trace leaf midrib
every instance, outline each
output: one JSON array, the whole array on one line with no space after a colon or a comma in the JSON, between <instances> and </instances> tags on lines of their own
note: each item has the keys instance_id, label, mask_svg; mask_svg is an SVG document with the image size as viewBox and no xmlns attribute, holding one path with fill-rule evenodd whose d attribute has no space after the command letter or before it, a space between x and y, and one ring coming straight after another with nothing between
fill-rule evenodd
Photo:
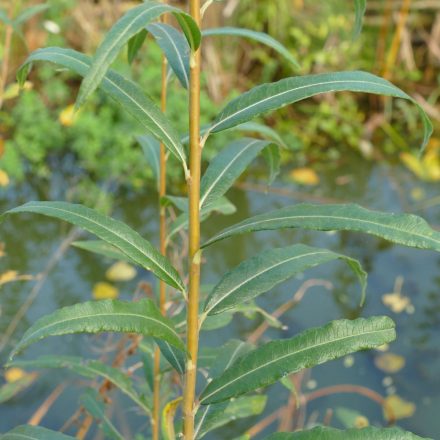
<instances>
[{"instance_id":1,"label":"leaf midrib","mask_svg":"<svg viewBox=\"0 0 440 440\"><path fill-rule=\"evenodd\" d=\"M289 353L258 366L258 367L248 371L234 379L217 389L213 392L202 399L201 402L218 393L223 389L229 386L233 383L252 373L268 366L274 363L282 360L292 356L295 356L305 351L315 349L321 346L337 343L341 341L368 335L388 331L393 329L391 328L382 329L366 332L355 335L346 336L321 343L312 345L294 352L293 353Z\"/></svg>"},{"instance_id":2,"label":"leaf midrib","mask_svg":"<svg viewBox=\"0 0 440 440\"><path fill-rule=\"evenodd\" d=\"M332 252L326 251L316 251L294 256L276 263L253 275L252 277L248 278L227 292L213 305L207 310L204 312L208 313L232 293L244 285L253 280L259 276L274 268L299 258L305 257L322 254L333 254Z\"/></svg>"},{"instance_id":3,"label":"leaf midrib","mask_svg":"<svg viewBox=\"0 0 440 440\"><path fill-rule=\"evenodd\" d=\"M251 108L270 100L275 99L291 92L303 89L312 88L317 86L334 84L343 83L354 83L371 84L377 86L379 85L392 91L395 91L394 87L392 87L386 84L378 83L372 81L350 80L336 80L334 81L329 81L311 84L290 89L268 97L260 100L237 111L220 120L209 128L209 131L213 131L215 128L238 115L250 109ZM408 99L412 100L408 95ZM326 91L327 93L331 91Z\"/></svg>"},{"instance_id":4,"label":"leaf midrib","mask_svg":"<svg viewBox=\"0 0 440 440\"><path fill-rule=\"evenodd\" d=\"M329 218L337 220L344 220L355 221L370 224L375 226L379 226L386 229L416 236L422 238L426 240L430 240L436 243L440 244L440 240L437 240L431 237L424 235L411 231L410 232L403 229L400 229L391 225L386 225L369 220L362 219L350 217L346 217L330 215L302 215L300 216L295 216L281 217L261 220L250 223L247 223L234 229L233 227L221 234L208 241L207 244L217 241L227 234L229 232L233 230L237 231L238 230L242 229L262 223L273 221L295 219L302 220L300 219L319 218Z\"/></svg>"}]
</instances>

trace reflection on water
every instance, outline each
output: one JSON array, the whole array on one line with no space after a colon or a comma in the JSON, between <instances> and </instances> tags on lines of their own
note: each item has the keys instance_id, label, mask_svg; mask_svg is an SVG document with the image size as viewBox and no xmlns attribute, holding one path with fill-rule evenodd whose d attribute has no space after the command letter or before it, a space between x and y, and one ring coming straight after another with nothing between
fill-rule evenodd
<instances>
[{"instance_id":1,"label":"reflection on water","mask_svg":"<svg viewBox=\"0 0 440 440\"><path fill-rule=\"evenodd\" d=\"M289 299L306 278L320 278L332 281L334 289L330 292L321 287L312 288L305 296L300 305L282 318L287 330L270 330L267 334L273 336L291 336L307 327L321 325L332 319L383 314L391 315L397 323L398 339L391 347L391 351L405 357L406 367L393 375L377 369L374 362L377 352L357 353L353 359L335 361L309 371L304 390L338 384L362 384L385 396L388 390L415 404L416 412L412 418L401 420L400 425L419 434L436 438L440 433L440 420L436 415L440 406L440 383L437 378L440 367L440 348L438 342L440 326L440 258L438 254L391 245L373 237L347 232L338 234L289 230L280 232L272 231L243 236L217 243L205 252L204 283L213 283L227 270L261 250L299 242L324 247L358 258L370 275L367 302L362 310L358 309L360 289L355 278L341 261L307 271L305 275L286 282L259 298L258 303L270 311ZM324 200L355 201L367 207L397 212L411 209L414 204L410 196L412 188L420 188L427 199L438 195L438 187L418 181L402 168L374 164L350 157L345 165L344 185L335 184L342 168L329 168L321 178L321 184L309 193ZM12 342L37 318L55 308L89 299L93 285L102 280L111 261L71 248L52 273L29 311L20 322ZM21 215L2 223L0 238L6 245L7 256L1 259L1 272L11 268L23 273L35 274L43 271L51 255L69 231L67 225L38 216ZM1 406L0 431L4 431L19 423L24 423L58 383L77 384L77 378L63 371L51 371L43 375L30 390ZM245 217L298 202L295 193L282 195L249 190L244 192L236 189L230 192L230 198L240 209L231 217L212 216L203 226L203 233L206 238L224 227ZM115 206L114 216L121 218L156 243L157 239L157 221L155 211L155 196L144 194L140 196L128 196L126 201ZM378 405L362 396L353 394L336 394L311 401L307 414L315 414L320 422L327 410L342 407L354 408L368 417L371 423L384 424L383 416ZM22 356L28 358L50 353L96 355L87 345L89 339L85 335L49 339L30 348ZM4 332L9 322L28 295L34 282L17 282L2 286L0 332ZM58 180L55 191L52 187L42 188L31 184L6 190L0 201L1 211L31 199L41 199L62 193ZM237 334L244 338L259 323L237 315L229 328L205 333L202 338L203 344L215 346ZM73 411L79 395L71 385L44 419L44 425L58 429ZM395 279L403 276L402 295L409 296L414 310L396 314L383 305L382 296L393 291ZM116 425L143 426L144 420L122 399L116 402ZM270 388L267 415L286 401L289 393L282 386L276 385ZM128 299L138 280L151 278L147 272L141 272L135 280L119 285L122 299ZM247 419L205 438L220 439L232 437L236 428L250 425ZM440 223L439 209L435 206L418 213L435 225ZM286 190L299 191L290 183L278 184ZM1 363L5 362L10 346L1 353ZM332 423L339 424L334 417Z\"/></svg>"}]
</instances>

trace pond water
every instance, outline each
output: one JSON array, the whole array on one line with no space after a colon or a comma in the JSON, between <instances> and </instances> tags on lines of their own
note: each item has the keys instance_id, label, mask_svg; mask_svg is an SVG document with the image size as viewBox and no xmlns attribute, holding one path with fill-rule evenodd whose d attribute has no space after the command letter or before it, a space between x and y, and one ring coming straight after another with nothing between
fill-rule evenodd
<instances>
[{"instance_id":1,"label":"pond water","mask_svg":"<svg viewBox=\"0 0 440 440\"><path fill-rule=\"evenodd\" d=\"M399 421L399 425L422 436L440 439L440 420L438 416L440 405L440 347L439 343L440 321L440 254L391 245L373 237L355 233L336 234L291 230L279 232L273 231L242 236L215 244L204 255L209 263L203 270L204 283L213 283L226 271L261 250L299 242L324 247L358 258L369 273L367 302L362 310L358 309L360 289L357 281L342 262L331 263L308 271L302 276L286 282L259 298L258 303L269 311L273 311L293 294L305 280L310 278L330 280L334 285L332 291L317 286L309 291L299 305L281 318L286 330L271 329L266 335L281 337L289 337L308 327L322 325L333 319L386 314L396 320L398 336L389 351L406 358L405 368L391 375L375 367L375 358L381 354L377 351L359 353L348 359L334 361L309 371L303 382L303 391L341 384L363 385L385 396L392 391L416 406L414 416ZM398 212L411 210L424 217L433 225L440 225L440 210L437 205L423 207L423 201L438 197L438 185L421 182L399 166L369 162L355 157L349 157L340 168L332 167L320 173L321 183L315 188L303 191L291 182L275 184L275 191L257 191L260 187L245 190L233 189L228 196L239 208L237 213L229 217L214 216L205 222L202 233L205 237L245 217L308 199L355 201L369 208ZM102 280L111 261L71 247L48 277L30 310L20 322L11 342L16 341L36 318L59 307L90 299L93 285ZM67 225L38 216L19 215L3 222L0 233L0 242L5 242L7 255L0 260L0 272L13 269L25 274L36 274L44 270L50 257L69 231ZM43 373L32 387L0 407L0 433L26 421L60 381L68 386L43 421L43 425L57 430L76 409L78 398L77 384L85 385L85 381L65 371L51 370ZM139 230L144 236L157 243L157 226L154 192L134 196L129 194L124 202L116 204L113 214ZM348 408L358 410L374 424L385 424L380 406L360 394L333 394L311 401L307 408L307 418L314 417L321 422L328 409ZM90 338L79 335L47 339L29 348L20 357L28 359L44 354L98 355L95 348L87 349ZM42 191L35 182L5 189L0 197L1 211L33 199L61 197L60 178L54 178L52 186ZM0 332L4 333L10 321L30 293L35 282L19 282L4 285L0 292ZM229 327L205 333L201 339L204 346L218 347L231 336L244 338L261 322L236 315ZM145 422L127 401L117 398L115 402L114 420L128 439ZM395 313L383 304L382 295L392 292L397 278L403 281L402 293L410 298L412 307L401 313ZM269 414L288 400L288 391L279 384L269 389L269 399L265 414ZM256 419L245 419L204 437L210 439L233 438L238 431L255 423ZM122 299L128 299L137 283L142 279L153 281L147 272L140 272L134 281L118 284ZM11 344L0 353L1 364L5 363ZM247 181L248 185L264 186L264 182ZM342 426L333 415L332 424ZM94 345L102 347L102 343L93 338Z\"/></svg>"}]
</instances>

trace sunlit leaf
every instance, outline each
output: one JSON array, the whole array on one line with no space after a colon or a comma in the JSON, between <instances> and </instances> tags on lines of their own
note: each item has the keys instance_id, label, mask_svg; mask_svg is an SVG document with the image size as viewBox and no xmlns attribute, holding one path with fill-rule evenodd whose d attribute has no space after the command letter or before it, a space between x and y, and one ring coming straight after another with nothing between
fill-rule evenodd
<instances>
[{"instance_id":1,"label":"sunlit leaf","mask_svg":"<svg viewBox=\"0 0 440 440\"><path fill-rule=\"evenodd\" d=\"M397 395L391 395L385 398L384 407L384 416L388 421L392 415L393 419L392 421L412 417L417 409L415 404L404 399Z\"/></svg>"},{"instance_id":2,"label":"sunlit leaf","mask_svg":"<svg viewBox=\"0 0 440 440\"><path fill-rule=\"evenodd\" d=\"M320 180L319 176L317 174L313 169L309 168L299 168L292 170L289 174L293 181L300 184L305 185L313 186L319 184Z\"/></svg>"},{"instance_id":3,"label":"sunlit leaf","mask_svg":"<svg viewBox=\"0 0 440 440\"><path fill-rule=\"evenodd\" d=\"M69 127L73 125L77 119L78 117L78 113L74 111L74 106L73 104L68 106L60 112L59 119L60 124L64 126Z\"/></svg>"},{"instance_id":4,"label":"sunlit leaf","mask_svg":"<svg viewBox=\"0 0 440 440\"><path fill-rule=\"evenodd\" d=\"M108 280L116 282L121 281L129 281L136 277L137 272L135 268L131 265L126 262L122 261L118 261L108 268L105 275Z\"/></svg>"},{"instance_id":5,"label":"sunlit leaf","mask_svg":"<svg viewBox=\"0 0 440 440\"><path fill-rule=\"evenodd\" d=\"M98 282L93 286L92 295L93 299L97 300L114 299L118 298L119 294L119 290L114 286L106 282Z\"/></svg>"}]
</instances>

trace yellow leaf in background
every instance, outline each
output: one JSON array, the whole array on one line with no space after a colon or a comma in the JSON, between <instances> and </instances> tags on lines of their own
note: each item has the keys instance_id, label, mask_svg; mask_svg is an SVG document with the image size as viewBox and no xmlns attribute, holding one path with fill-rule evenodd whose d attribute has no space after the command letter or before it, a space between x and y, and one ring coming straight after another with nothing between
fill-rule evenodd
<instances>
[{"instance_id":1,"label":"yellow leaf in background","mask_svg":"<svg viewBox=\"0 0 440 440\"><path fill-rule=\"evenodd\" d=\"M7 100L15 98L19 96L20 92L20 87L18 83L13 83L8 86L5 91L3 95L3 100ZM23 84L22 90L28 90L32 89L33 85L31 82L27 81Z\"/></svg>"},{"instance_id":2,"label":"yellow leaf in background","mask_svg":"<svg viewBox=\"0 0 440 440\"><path fill-rule=\"evenodd\" d=\"M415 155L405 152L401 153L400 157L403 163L419 178L426 181L440 181L440 139L433 138L428 145L425 153L423 157L419 158Z\"/></svg>"},{"instance_id":3,"label":"yellow leaf in background","mask_svg":"<svg viewBox=\"0 0 440 440\"><path fill-rule=\"evenodd\" d=\"M414 403L407 401L403 399L397 395L391 395L386 398L384 404L384 416L387 421L393 422L392 417L396 420L412 417L415 413L416 407Z\"/></svg>"},{"instance_id":4,"label":"yellow leaf in background","mask_svg":"<svg viewBox=\"0 0 440 440\"><path fill-rule=\"evenodd\" d=\"M17 278L18 274L18 271L10 270L9 270L1 274L0 275L0 285L5 284L9 282L13 281Z\"/></svg>"},{"instance_id":5,"label":"yellow leaf in background","mask_svg":"<svg viewBox=\"0 0 440 440\"><path fill-rule=\"evenodd\" d=\"M117 288L110 284L105 282L98 282L93 288L92 295L95 300L114 299L115 299L119 296L119 292Z\"/></svg>"},{"instance_id":6,"label":"yellow leaf in background","mask_svg":"<svg viewBox=\"0 0 440 440\"><path fill-rule=\"evenodd\" d=\"M9 185L10 181L8 174L4 171L0 169L0 185L1 187L5 187Z\"/></svg>"},{"instance_id":7,"label":"yellow leaf in background","mask_svg":"<svg viewBox=\"0 0 440 440\"><path fill-rule=\"evenodd\" d=\"M364 416L358 416L354 421L354 427L359 429L368 427L369 425L369 420Z\"/></svg>"},{"instance_id":8,"label":"yellow leaf in background","mask_svg":"<svg viewBox=\"0 0 440 440\"><path fill-rule=\"evenodd\" d=\"M4 375L6 382L11 383L16 382L21 379L25 377L27 374L25 371L19 368L14 367L6 370Z\"/></svg>"},{"instance_id":9,"label":"yellow leaf in background","mask_svg":"<svg viewBox=\"0 0 440 440\"><path fill-rule=\"evenodd\" d=\"M59 122L64 126L68 127L72 126L75 122L79 113L75 112L75 108L74 104L73 104L68 106L63 110L62 110L59 116Z\"/></svg>"},{"instance_id":10,"label":"yellow leaf in background","mask_svg":"<svg viewBox=\"0 0 440 440\"><path fill-rule=\"evenodd\" d=\"M382 299L383 304L389 308L395 313L401 313L406 310L411 306L411 302L409 297L404 296L399 292L393 292L395 293L383 294Z\"/></svg>"},{"instance_id":11,"label":"yellow leaf in background","mask_svg":"<svg viewBox=\"0 0 440 440\"><path fill-rule=\"evenodd\" d=\"M106 272L106 278L113 282L120 281L129 281L133 279L137 273L135 268L131 265L122 261L120 261L113 264Z\"/></svg>"},{"instance_id":12,"label":"yellow leaf in background","mask_svg":"<svg viewBox=\"0 0 440 440\"><path fill-rule=\"evenodd\" d=\"M313 169L309 168L297 168L290 172L290 176L294 182L304 185L308 185L311 186L319 184L320 180L319 176L317 174Z\"/></svg>"},{"instance_id":13,"label":"yellow leaf in background","mask_svg":"<svg viewBox=\"0 0 440 440\"><path fill-rule=\"evenodd\" d=\"M385 372L390 373L395 373L401 370L405 365L405 358L399 355L391 353L385 353L375 357L375 363L376 367Z\"/></svg>"}]
</instances>

